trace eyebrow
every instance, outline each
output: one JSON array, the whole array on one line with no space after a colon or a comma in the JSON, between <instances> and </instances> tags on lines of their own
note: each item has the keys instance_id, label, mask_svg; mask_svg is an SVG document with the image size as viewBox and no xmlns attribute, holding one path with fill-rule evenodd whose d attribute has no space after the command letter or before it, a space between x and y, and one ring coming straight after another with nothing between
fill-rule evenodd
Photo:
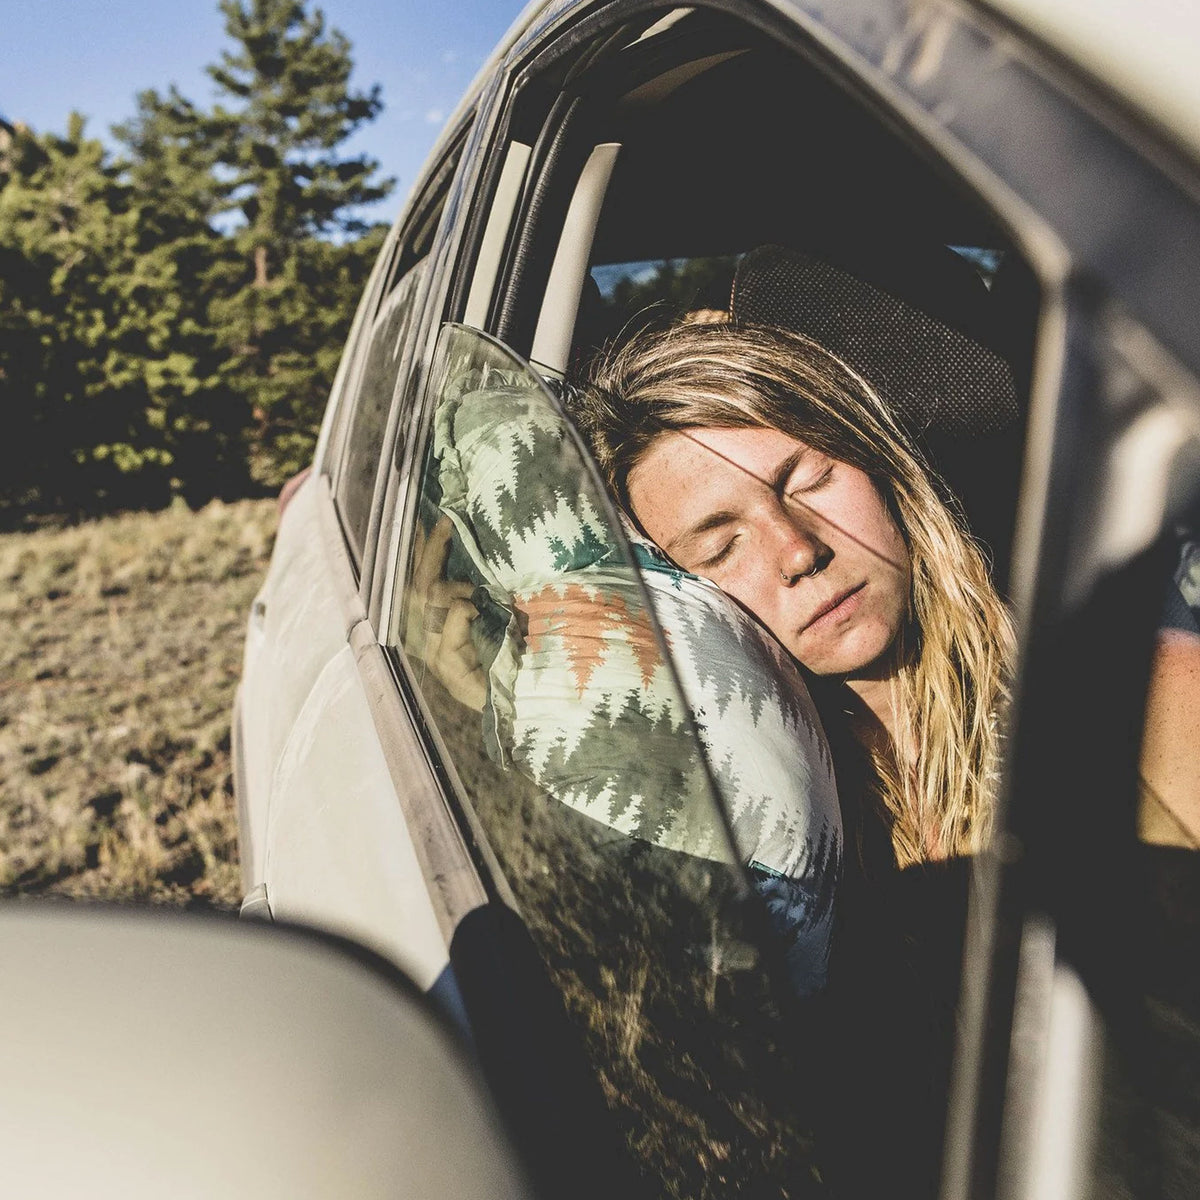
<instances>
[{"instance_id":1,"label":"eyebrow","mask_svg":"<svg viewBox=\"0 0 1200 1200\"><path fill-rule=\"evenodd\" d=\"M803 460L814 453L813 449L806 445L801 445L778 464L770 479L764 481L776 495L782 496L786 491L788 482L796 469Z\"/></svg>"}]
</instances>

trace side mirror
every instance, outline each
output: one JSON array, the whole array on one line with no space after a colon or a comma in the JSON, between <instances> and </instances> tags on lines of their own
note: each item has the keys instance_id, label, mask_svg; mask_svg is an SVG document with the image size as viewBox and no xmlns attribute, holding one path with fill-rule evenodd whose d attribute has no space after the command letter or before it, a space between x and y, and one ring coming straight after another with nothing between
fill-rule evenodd
<instances>
[{"instance_id":1,"label":"side mirror","mask_svg":"<svg viewBox=\"0 0 1200 1200\"><path fill-rule=\"evenodd\" d=\"M532 1196L487 1094L453 1035L413 985L369 953L305 931L159 911L20 903L0 910L0 1029L4 1029L3 1087L0 1091L0 1154L7 1190L16 1195L146 1198L381 1197L499 1200Z\"/></svg>"}]
</instances>

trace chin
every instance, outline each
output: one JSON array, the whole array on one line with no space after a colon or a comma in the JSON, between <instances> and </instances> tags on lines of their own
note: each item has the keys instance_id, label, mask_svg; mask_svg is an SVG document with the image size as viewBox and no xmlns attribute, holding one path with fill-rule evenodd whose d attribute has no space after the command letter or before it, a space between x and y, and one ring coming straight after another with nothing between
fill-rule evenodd
<instances>
[{"instance_id":1,"label":"chin","mask_svg":"<svg viewBox=\"0 0 1200 1200\"><path fill-rule=\"evenodd\" d=\"M855 637L845 639L847 644L831 647L821 653L807 656L794 650L793 654L805 669L818 676L825 677L839 676L851 678L878 673L890 647L896 639L881 637Z\"/></svg>"}]
</instances>

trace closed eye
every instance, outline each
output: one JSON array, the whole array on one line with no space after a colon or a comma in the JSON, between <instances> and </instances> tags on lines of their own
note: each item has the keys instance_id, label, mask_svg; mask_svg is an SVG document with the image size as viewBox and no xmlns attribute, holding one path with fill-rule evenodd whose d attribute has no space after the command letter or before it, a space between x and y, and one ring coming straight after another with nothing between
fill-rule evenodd
<instances>
[{"instance_id":1,"label":"closed eye","mask_svg":"<svg viewBox=\"0 0 1200 1200\"><path fill-rule=\"evenodd\" d=\"M737 540L736 536L731 538L713 555L697 564L697 569L702 570L711 569L719 565L729 558Z\"/></svg>"},{"instance_id":2,"label":"closed eye","mask_svg":"<svg viewBox=\"0 0 1200 1200\"><path fill-rule=\"evenodd\" d=\"M789 497L813 493L819 490L829 483L832 476L835 464L830 460L825 467L814 477L795 483L790 481L787 493Z\"/></svg>"}]
</instances>

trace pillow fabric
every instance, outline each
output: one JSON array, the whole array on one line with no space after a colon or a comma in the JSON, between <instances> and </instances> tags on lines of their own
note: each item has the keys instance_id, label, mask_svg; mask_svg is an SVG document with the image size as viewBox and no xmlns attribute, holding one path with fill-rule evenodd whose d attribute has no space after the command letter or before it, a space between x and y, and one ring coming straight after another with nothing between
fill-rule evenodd
<instances>
[{"instance_id":1,"label":"pillow fabric","mask_svg":"<svg viewBox=\"0 0 1200 1200\"><path fill-rule=\"evenodd\" d=\"M441 510L453 523L476 589L476 607L502 616L479 624L503 631L481 657L489 671L485 726L493 757L517 768L558 801L630 837L673 851L723 862L733 855L748 867L774 927L784 936L789 972L801 993L817 991L824 982L841 854L841 822L828 746L798 667L758 623L713 584L680 571L652 544L627 527L634 558L615 529L565 418L540 390L490 387L446 400L435 417L434 447ZM714 782L726 807L729 830L711 798ZM662 630L671 657L664 654L646 598Z\"/></svg>"}]
</instances>

